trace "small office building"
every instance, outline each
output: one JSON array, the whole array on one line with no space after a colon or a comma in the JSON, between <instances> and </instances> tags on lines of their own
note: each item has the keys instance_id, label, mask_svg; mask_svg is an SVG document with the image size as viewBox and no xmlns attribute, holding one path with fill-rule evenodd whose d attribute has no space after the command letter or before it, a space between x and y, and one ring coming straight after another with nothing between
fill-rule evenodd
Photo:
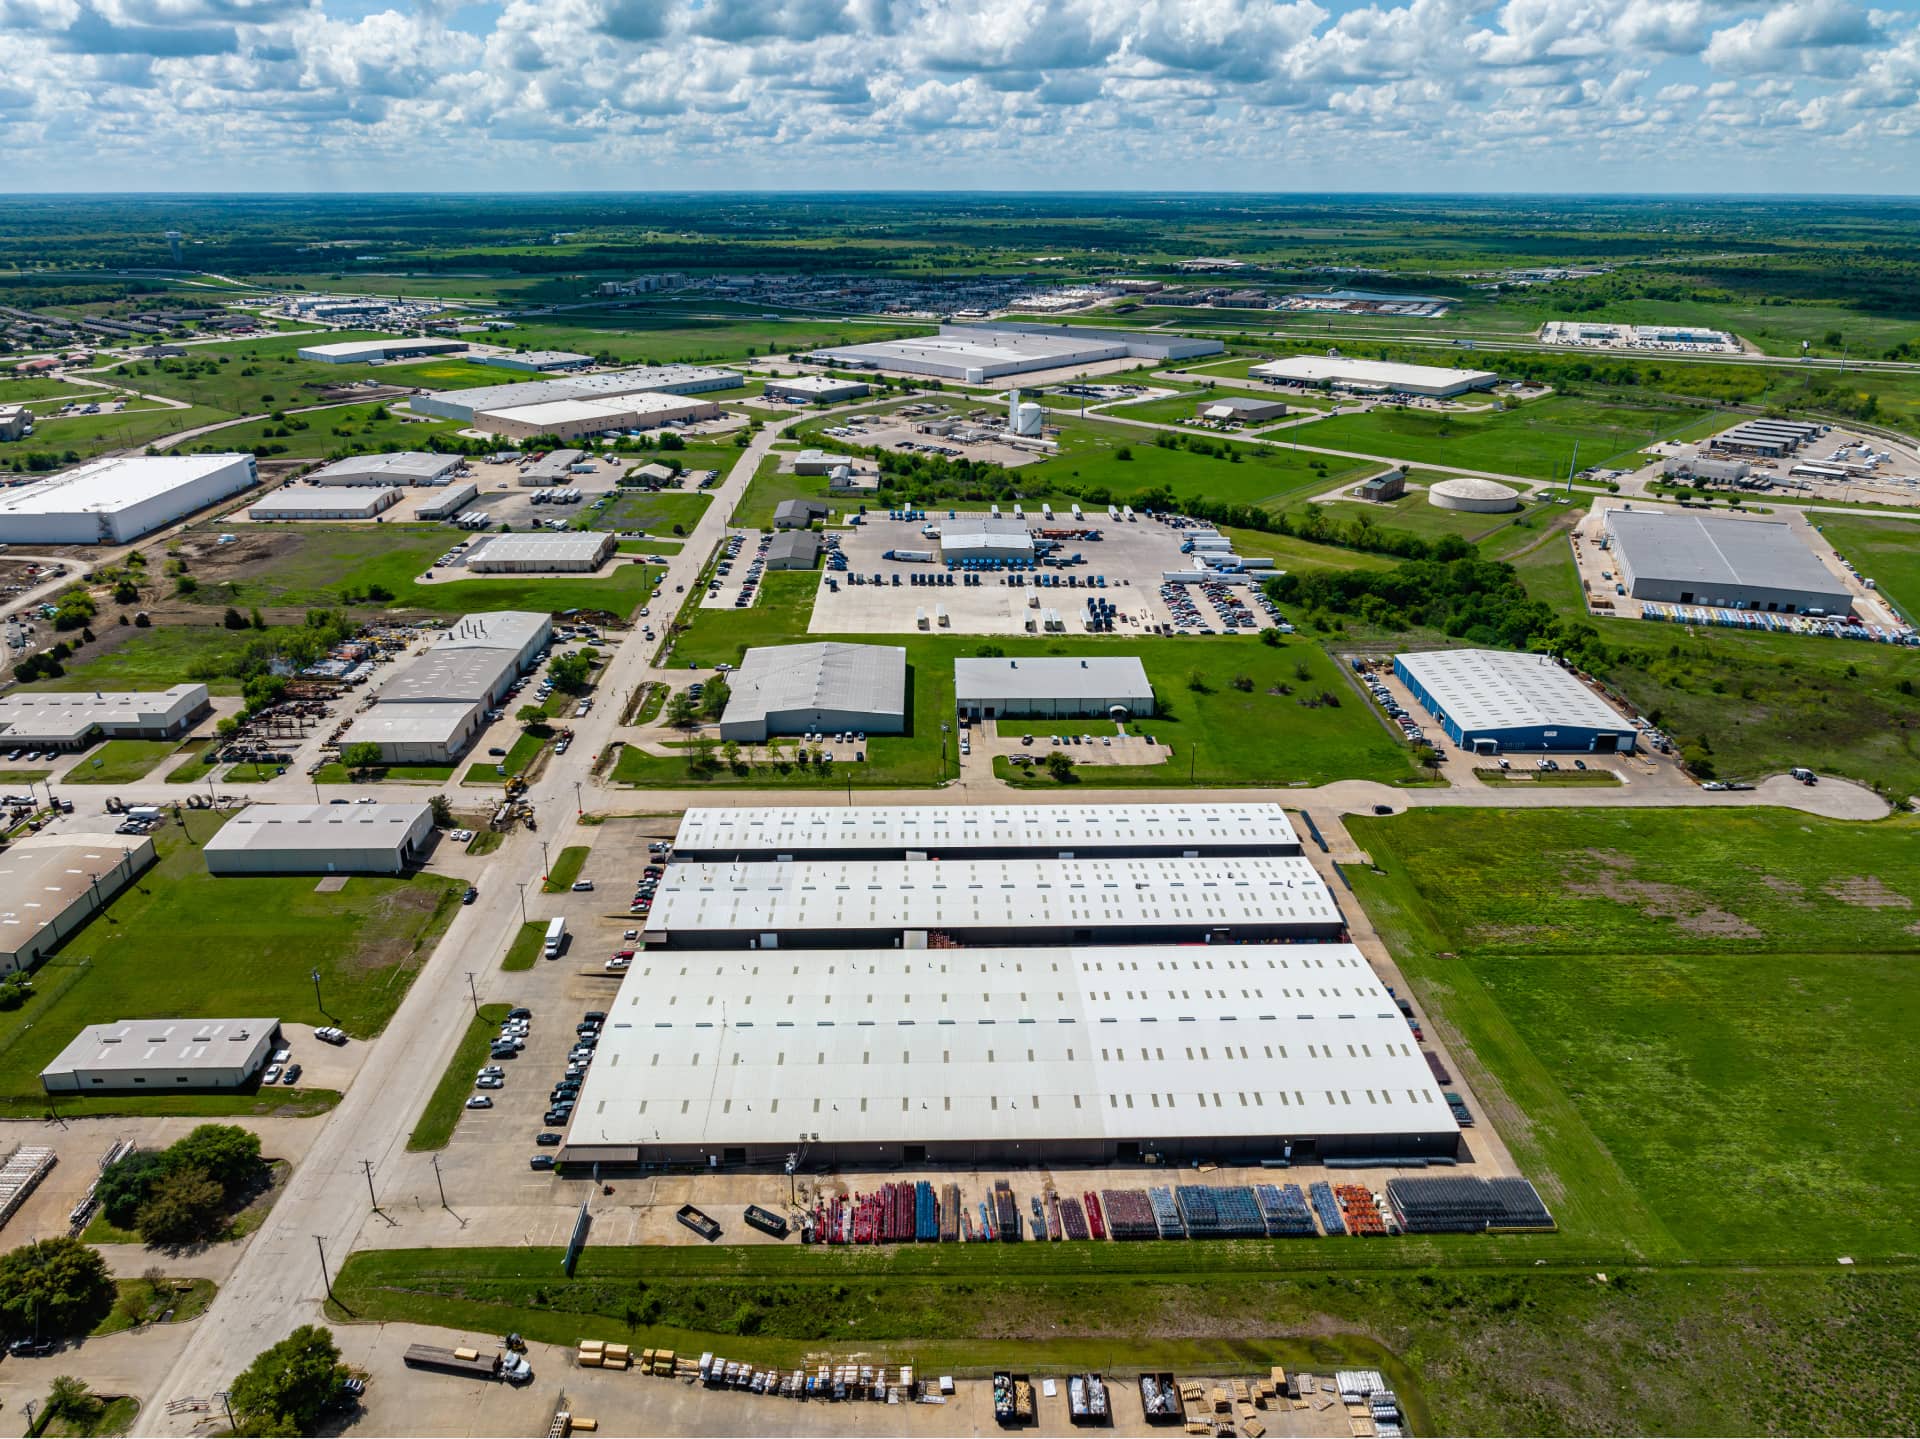
<instances>
[{"instance_id":1,"label":"small office building","mask_svg":"<svg viewBox=\"0 0 1920 1439\"><path fill-rule=\"evenodd\" d=\"M490 539L468 557L467 568L476 573L587 573L599 569L616 550L616 537L609 531L574 531L546 533L504 534Z\"/></svg>"},{"instance_id":2,"label":"small office building","mask_svg":"<svg viewBox=\"0 0 1920 1439\"><path fill-rule=\"evenodd\" d=\"M955 661L956 712L965 719L984 721L1005 718L1132 718L1154 714L1154 694L1140 659L1132 656L1071 657L1023 656L991 658L960 658Z\"/></svg>"},{"instance_id":3,"label":"small office building","mask_svg":"<svg viewBox=\"0 0 1920 1439\"><path fill-rule=\"evenodd\" d=\"M1544 654L1464 649L1401 654L1394 657L1394 672L1460 749L1492 755L1507 751L1594 753L1631 753L1636 747L1637 729L1569 671Z\"/></svg>"},{"instance_id":4,"label":"small office building","mask_svg":"<svg viewBox=\"0 0 1920 1439\"><path fill-rule=\"evenodd\" d=\"M131 881L155 861L155 846L150 836L117 834L69 835L43 832L23 837L0 851L0 974L31 970L120 893Z\"/></svg>"},{"instance_id":5,"label":"small office building","mask_svg":"<svg viewBox=\"0 0 1920 1439\"><path fill-rule=\"evenodd\" d=\"M232 1019L153 1018L86 1025L41 1073L43 1088L50 1094L188 1092L220 1092L238 1090L254 1080L280 1040L279 1020L270 1018Z\"/></svg>"},{"instance_id":6,"label":"small office building","mask_svg":"<svg viewBox=\"0 0 1920 1439\"><path fill-rule=\"evenodd\" d=\"M756 742L775 736L825 732L904 733L906 728L906 663L904 647L825 642L747 648L739 669L728 676L730 696L719 725L721 739Z\"/></svg>"},{"instance_id":7,"label":"small office building","mask_svg":"<svg viewBox=\"0 0 1920 1439\"><path fill-rule=\"evenodd\" d=\"M432 812L427 804L386 803L369 805L261 804L239 811L202 847L209 873L222 876L274 874L401 874L424 855L433 830Z\"/></svg>"},{"instance_id":8,"label":"small office building","mask_svg":"<svg viewBox=\"0 0 1920 1439\"><path fill-rule=\"evenodd\" d=\"M1257 395L1211 396L1200 404L1195 419L1211 423L1246 424L1263 423L1285 417L1287 410L1285 402Z\"/></svg>"},{"instance_id":9,"label":"small office building","mask_svg":"<svg viewBox=\"0 0 1920 1439\"><path fill-rule=\"evenodd\" d=\"M771 570L811 570L817 567L822 549L822 537L810 530L786 530L778 533L771 539L767 553L765 569Z\"/></svg>"}]
</instances>

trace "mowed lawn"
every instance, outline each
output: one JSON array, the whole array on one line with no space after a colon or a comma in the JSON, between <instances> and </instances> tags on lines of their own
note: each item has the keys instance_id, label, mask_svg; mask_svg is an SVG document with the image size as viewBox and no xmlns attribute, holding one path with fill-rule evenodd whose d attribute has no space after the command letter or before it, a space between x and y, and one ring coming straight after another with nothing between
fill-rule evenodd
<instances>
[{"instance_id":1,"label":"mowed lawn","mask_svg":"<svg viewBox=\"0 0 1920 1439\"><path fill-rule=\"evenodd\" d=\"M1920 514L1914 520L1836 517L1828 514L1815 517L1818 526L1840 555L1854 564L1862 576L1873 578L1880 590L1899 605L1909 617L1920 616Z\"/></svg>"},{"instance_id":2,"label":"mowed lawn","mask_svg":"<svg viewBox=\"0 0 1920 1439\"><path fill-rule=\"evenodd\" d=\"M460 884L437 875L402 878L354 876L337 892L321 893L317 876L213 877L206 872L201 847L228 816L184 810L184 826L169 823L156 833L161 858L34 973L36 995L22 1009L0 1018L0 1113L39 1114L46 1106L37 1075L83 1024L122 1018L268 1016L302 1023L339 1025L359 1039L381 1030L458 906ZM82 1099L61 1106L113 1108L115 1101ZM251 1100L216 1097L216 1106L247 1107ZM320 1008L309 972L320 970Z\"/></svg>"},{"instance_id":3,"label":"mowed lawn","mask_svg":"<svg viewBox=\"0 0 1920 1439\"><path fill-rule=\"evenodd\" d=\"M1385 874L1350 865L1353 887L1444 1035L1462 1035L1475 1088L1572 1236L1618 1237L1649 1258L1801 1260L1911 1256L1920 1245L1920 1053L1910 1040L1920 992L1920 821L1843 824L1770 809L1699 812L1429 810L1348 824Z\"/></svg>"},{"instance_id":4,"label":"mowed lawn","mask_svg":"<svg viewBox=\"0 0 1920 1439\"><path fill-rule=\"evenodd\" d=\"M1285 437L1298 443L1360 452L1441 467L1453 466L1542 479L1565 478L1577 452L1579 469L1621 461L1691 425L1709 413L1703 408L1645 405L1555 395L1503 412L1458 414L1380 407L1363 414L1337 416L1288 430Z\"/></svg>"}]
</instances>

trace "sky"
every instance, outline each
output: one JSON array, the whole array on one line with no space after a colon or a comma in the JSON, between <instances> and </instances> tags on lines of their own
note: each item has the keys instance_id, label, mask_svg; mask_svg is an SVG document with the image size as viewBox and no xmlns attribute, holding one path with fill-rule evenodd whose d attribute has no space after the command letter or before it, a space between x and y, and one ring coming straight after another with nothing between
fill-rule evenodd
<instances>
[{"instance_id":1,"label":"sky","mask_svg":"<svg viewBox=\"0 0 1920 1439\"><path fill-rule=\"evenodd\" d=\"M1920 0L1874 8L1842 0L1511 0L1497 7L1454 0L823 0L415 0L0 0L0 133L13 192L775 189L1920 193Z\"/></svg>"}]
</instances>

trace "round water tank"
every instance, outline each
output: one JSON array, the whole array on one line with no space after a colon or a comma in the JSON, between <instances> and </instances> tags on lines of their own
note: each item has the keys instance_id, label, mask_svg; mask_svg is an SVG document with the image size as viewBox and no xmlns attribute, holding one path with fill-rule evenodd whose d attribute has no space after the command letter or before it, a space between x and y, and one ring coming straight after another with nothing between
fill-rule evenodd
<instances>
[{"instance_id":1,"label":"round water tank","mask_svg":"<svg viewBox=\"0 0 1920 1439\"><path fill-rule=\"evenodd\" d=\"M1044 415L1043 409L1039 404L1024 402L1013 406L1011 414L1011 427L1015 435L1026 437L1037 437L1041 435Z\"/></svg>"},{"instance_id":2,"label":"round water tank","mask_svg":"<svg viewBox=\"0 0 1920 1439\"><path fill-rule=\"evenodd\" d=\"M1438 482L1430 487L1428 494L1429 503L1436 507L1462 511L1493 513L1512 511L1520 507L1520 492L1510 487L1490 480L1461 477Z\"/></svg>"}]
</instances>

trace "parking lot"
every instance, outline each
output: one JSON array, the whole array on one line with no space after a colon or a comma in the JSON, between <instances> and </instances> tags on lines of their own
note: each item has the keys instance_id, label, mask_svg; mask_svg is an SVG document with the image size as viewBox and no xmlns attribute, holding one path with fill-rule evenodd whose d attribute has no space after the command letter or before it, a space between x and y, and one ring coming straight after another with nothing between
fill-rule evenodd
<instances>
[{"instance_id":1,"label":"parking lot","mask_svg":"<svg viewBox=\"0 0 1920 1439\"><path fill-rule=\"evenodd\" d=\"M1059 633L1090 633L1086 610L1089 593L1112 606L1112 634L1150 634L1250 632L1280 622L1254 584L1172 585L1164 580L1164 572L1193 570L1193 555L1181 553L1182 531L1170 524L1142 517L1117 521L1091 511L1078 523L1068 514L1027 513L1023 518L1035 530L1085 528L1101 538L1062 539L1060 555L1072 563L1026 571L948 572L942 563L887 560L889 550L938 553L938 536L925 533L955 512L930 511L925 519L895 519L871 510L861 523L834 530L848 570L824 572L809 624L812 633L902 633L922 630L991 635L1049 632L1046 611L1057 611Z\"/></svg>"}]
</instances>

